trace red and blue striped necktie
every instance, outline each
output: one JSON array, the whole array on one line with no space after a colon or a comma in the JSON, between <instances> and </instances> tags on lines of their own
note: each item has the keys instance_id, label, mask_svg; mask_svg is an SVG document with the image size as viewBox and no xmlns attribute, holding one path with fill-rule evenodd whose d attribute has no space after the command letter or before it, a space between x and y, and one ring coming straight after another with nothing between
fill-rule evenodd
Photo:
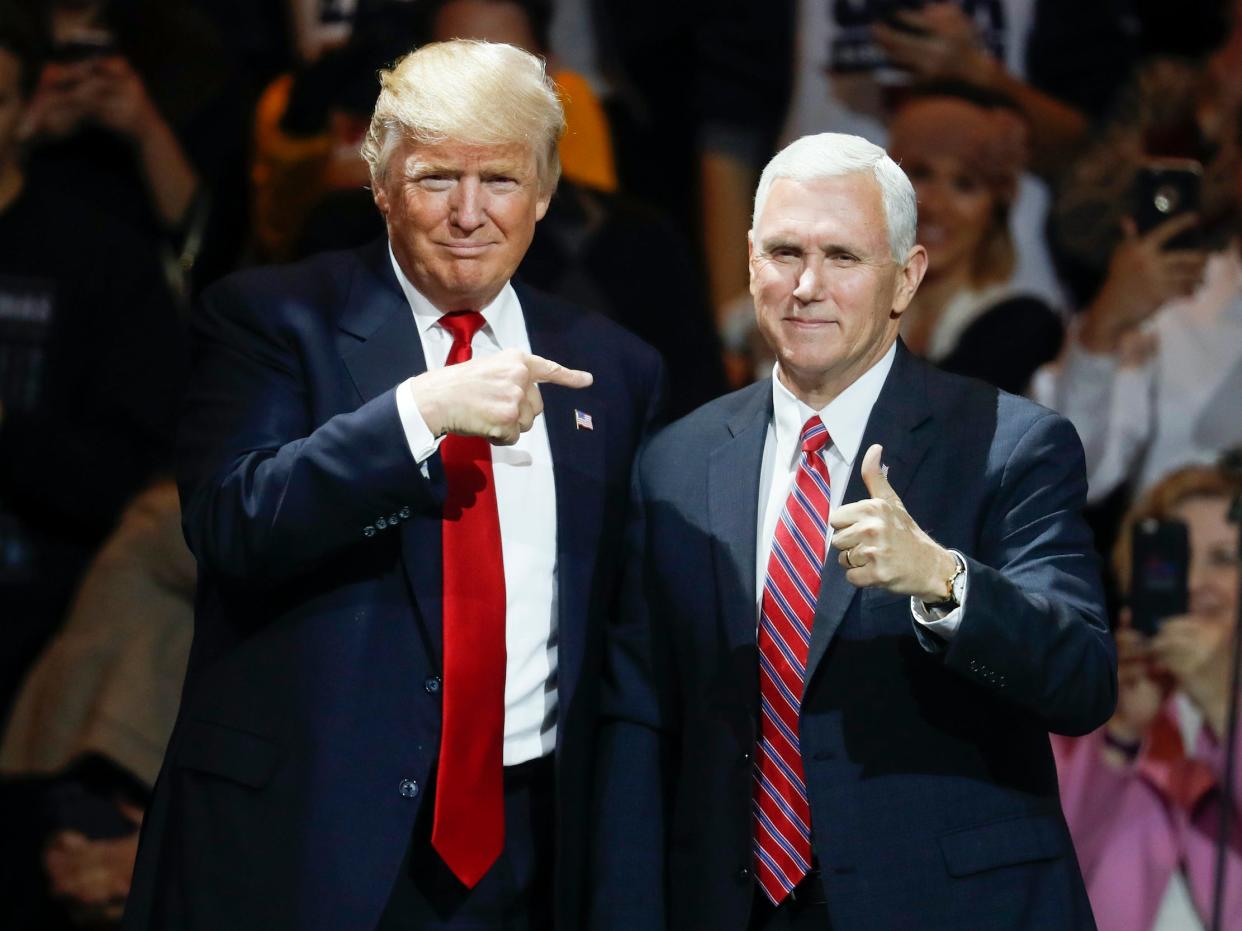
<instances>
[{"instance_id":1,"label":"red and blue striped necktie","mask_svg":"<svg viewBox=\"0 0 1242 931\"><path fill-rule=\"evenodd\" d=\"M813 416L802 428L800 439L801 454L798 469L773 537L764 589L758 634L761 709L760 734L755 758L754 843L757 881L773 904L779 905L811 868L811 819L800 750L799 719L812 626L826 550L831 495L829 473L822 453L830 438L819 416Z\"/></svg>"}]
</instances>

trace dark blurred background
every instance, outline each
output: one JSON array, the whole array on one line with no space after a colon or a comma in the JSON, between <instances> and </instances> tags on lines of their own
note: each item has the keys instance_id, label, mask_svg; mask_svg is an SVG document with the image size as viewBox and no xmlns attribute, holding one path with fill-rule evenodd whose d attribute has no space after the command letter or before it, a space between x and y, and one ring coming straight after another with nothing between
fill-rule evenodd
<instances>
[{"instance_id":1,"label":"dark blurred background","mask_svg":"<svg viewBox=\"0 0 1242 931\"><path fill-rule=\"evenodd\" d=\"M1225 500L1236 486L1215 464L1222 450L1242 444L1242 132L1242 3L1237 0L686 0L0 0L0 928L114 927L124 905L141 817L175 714L192 626L194 563L182 540L169 454L185 369L185 330L200 291L232 270L356 246L384 234L359 149L378 90L377 72L422 43L459 36L515 43L545 57L567 105L561 185L518 275L530 283L617 319L663 352L671 377L671 417L770 372L773 361L755 334L745 244L757 175L776 149L807 132L854 132L888 147L914 181L931 269L902 326L907 346L939 365L1033 397L1072 419L1087 449L1091 520L1107 566L1124 661L1158 669L1128 691L1100 746L1057 745L1074 798L1066 804L1101 928L1205 928L1202 808L1213 784L1189 801L1145 778L1142 764L1162 720L1180 732L1175 757L1188 767L1209 758L1221 736L1205 706L1222 685L1237 603L1237 556L1219 553L1225 517L1185 503ZM1176 519L1190 527L1189 607L1195 662L1151 663L1159 644L1130 633L1128 529L1141 513ZM1118 910L1127 882L1156 904L1138 918ZM1153 845L1142 869L1108 853L1129 843ZM1242 858L1226 880L1242 909ZM1136 798L1101 821L1104 799Z\"/></svg>"}]
</instances>

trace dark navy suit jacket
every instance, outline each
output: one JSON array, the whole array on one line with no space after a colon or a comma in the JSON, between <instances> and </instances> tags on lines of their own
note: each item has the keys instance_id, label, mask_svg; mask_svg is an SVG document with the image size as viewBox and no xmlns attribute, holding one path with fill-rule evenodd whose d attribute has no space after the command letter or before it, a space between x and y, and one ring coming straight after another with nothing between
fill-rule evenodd
<instances>
[{"instance_id":1,"label":"dark navy suit jacket","mask_svg":"<svg viewBox=\"0 0 1242 931\"><path fill-rule=\"evenodd\" d=\"M207 292L196 322L196 369L182 426L180 483L186 535L200 565L195 634L180 714L145 825L125 927L160 929L360 929L374 927L390 891L437 759L440 724L442 467L434 455L425 479L410 453L394 399L395 385L426 368L415 322L392 271L386 241L358 251L326 254L293 266L240 273ZM615 602L632 457L656 410L663 373L656 353L612 323L517 285L533 352L595 374L594 385L581 391L543 386L546 422L554 465L557 510L558 738L556 750L558 909L567 928L578 924L603 616ZM575 408L591 414L593 430L576 429Z\"/></svg>"},{"instance_id":2,"label":"dark navy suit jacket","mask_svg":"<svg viewBox=\"0 0 1242 931\"><path fill-rule=\"evenodd\" d=\"M801 714L801 741L812 814L813 840L833 929L1062 929L1094 927L1061 809L1047 732L1085 734L1110 717L1116 697L1115 655L1106 622L1091 535L1079 515L1086 494L1083 457L1077 436L1065 419L996 388L934 370L899 346L894 364L869 419L861 449L882 442L890 481L915 520L938 542L967 555L969 599L960 628L948 646L914 624L908 596L850 586L832 552L823 571ZM653 438L636 467L634 513L621 621L610 631L602 696L592 928L733 931L745 928L755 886L751 872L752 755L759 717L755 590L757 497L765 434L772 412L770 379L706 405ZM842 502L865 498L859 456Z\"/></svg>"}]
</instances>

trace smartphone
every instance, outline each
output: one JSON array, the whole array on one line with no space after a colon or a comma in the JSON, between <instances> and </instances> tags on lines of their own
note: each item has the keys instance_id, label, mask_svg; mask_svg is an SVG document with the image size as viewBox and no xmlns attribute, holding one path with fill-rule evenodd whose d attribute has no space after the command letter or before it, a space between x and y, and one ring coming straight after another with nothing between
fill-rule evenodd
<instances>
[{"instance_id":1,"label":"smartphone","mask_svg":"<svg viewBox=\"0 0 1242 931\"><path fill-rule=\"evenodd\" d=\"M1203 170L1199 162L1189 159L1166 159L1146 163L1139 170L1132 186L1132 215L1140 235L1179 215L1198 212L1200 208ZM1201 231L1193 227L1166 241L1163 248L1168 250L1201 248Z\"/></svg>"},{"instance_id":2,"label":"smartphone","mask_svg":"<svg viewBox=\"0 0 1242 931\"><path fill-rule=\"evenodd\" d=\"M1148 636L1154 636L1165 619L1188 612L1188 590L1189 545L1187 525L1180 521L1148 519L1138 522L1133 529L1131 541L1132 550L1130 599L1131 622L1134 629Z\"/></svg>"}]
</instances>

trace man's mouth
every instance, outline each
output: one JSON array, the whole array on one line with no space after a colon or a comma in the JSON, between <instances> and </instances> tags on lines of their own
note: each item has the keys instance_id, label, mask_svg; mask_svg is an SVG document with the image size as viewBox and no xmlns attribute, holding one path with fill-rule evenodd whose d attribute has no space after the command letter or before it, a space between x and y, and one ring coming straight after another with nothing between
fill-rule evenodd
<instances>
[{"instance_id":1,"label":"man's mouth","mask_svg":"<svg viewBox=\"0 0 1242 931\"><path fill-rule=\"evenodd\" d=\"M440 244L453 255L464 257L476 256L485 252L495 244L488 242L449 242Z\"/></svg>"}]
</instances>

